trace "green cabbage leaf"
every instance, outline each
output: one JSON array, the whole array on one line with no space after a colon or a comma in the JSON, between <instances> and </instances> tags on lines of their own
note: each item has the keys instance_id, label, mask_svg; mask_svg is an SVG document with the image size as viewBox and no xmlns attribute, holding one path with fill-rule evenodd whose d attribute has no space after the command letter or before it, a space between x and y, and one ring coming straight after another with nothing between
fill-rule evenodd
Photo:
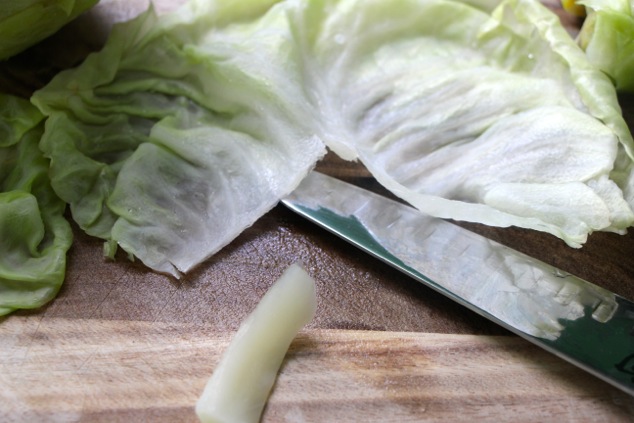
<instances>
[{"instance_id":1,"label":"green cabbage leaf","mask_svg":"<svg viewBox=\"0 0 634 423\"><path fill-rule=\"evenodd\" d=\"M586 7L587 15L578 36L578 42L585 51L590 61L609 75L619 91L634 92L634 0L584 0L578 2Z\"/></svg>"},{"instance_id":2,"label":"green cabbage leaf","mask_svg":"<svg viewBox=\"0 0 634 423\"><path fill-rule=\"evenodd\" d=\"M219 250L291 192L327 151L312 129L313 116L304 99L297 58L299 53L289 34L284 16L272 14L258 19L272 4L266 1L230 2L192 1L176 12L159 18L151 9L134 20L115 27L102 51L88 57L79 68L61 73L31 99L47 115L46 130L40 146L51 161L51 183L60 197L70 204L73 219L88 233L107 240L107 255L113 255L117 245L156 271L179 276Z\"/></svg>"},{"instance_id":3,"label":"green cabbage leaf","mask_svg":"<svg viewBox=\"0 0 634 423\"><path fill-rule=\"evenodd\" d=\"M40 307L55 296L63 283L66 269L66 254L72 242L72 231L64 215L66 204L55 195L48 178L48 163L37 146L43 131L42 116L37 109L26 100L0 94L0 315L5 315L17 309L28 309Z\"/></svg>"},{"instance_id":4,"label":"green cabbage leaf","mask_svg":"<svg viewBox=\"0 0 634 423\"><path fill-rule=\"evenodd\" d=\"M51 181L56 193L70 205L73 218L88 233L105 239L109 256L118 246L156 270L177 276L214 254L290 192L325 153L325 145L344 159L362 161L380 183L421 210L435 216L499 226L516 226L549 232L578 248L594 230L622 232L634 222L632 168L634 141L621 113L612 81L594 66L552 13L536 0L477 1L439 0L243 0L231 1L191 0L175 12L158 17L152 10L115 28L102 51L92 55L78 68L61 73L31 99L48 118L40 147L51 160Z\"/></svg>"},{"instance_id":5,"label":"green cabbage leaf","mask_svg":"<svg viewBox=\"0 0 634 423\"><path fill-rule=\"evenodd\" d=\"M0 2L0 61L15 55L51 35L80 14L95 5L100 0L13 0Z\"/></svg>"}]
</instances>

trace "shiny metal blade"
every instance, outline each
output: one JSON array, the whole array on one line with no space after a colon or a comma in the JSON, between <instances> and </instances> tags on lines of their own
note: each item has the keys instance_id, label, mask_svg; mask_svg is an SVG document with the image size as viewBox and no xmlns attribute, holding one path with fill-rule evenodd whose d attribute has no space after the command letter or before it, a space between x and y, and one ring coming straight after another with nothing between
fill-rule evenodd
<instances>
[{"instance_id":1,"label":"shiny metal blade","mask_svg":"<svg viewBox=\"0 0 634 423\"><path fill-rule=\"evenodd\" d=\"M408 206L320 173L312 172L294 192L282 201L289 208L412 277L539 346L593 374L634 396L634 303L604 289L528 256L448 222L427 216Z\"/></svg>"}]
</instances>

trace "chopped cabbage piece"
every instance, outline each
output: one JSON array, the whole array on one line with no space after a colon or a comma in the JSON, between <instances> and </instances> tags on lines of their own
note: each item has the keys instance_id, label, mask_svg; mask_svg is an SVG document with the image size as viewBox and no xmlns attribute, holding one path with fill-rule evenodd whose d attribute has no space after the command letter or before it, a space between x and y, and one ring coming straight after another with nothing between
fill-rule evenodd
<instances>
[{"instance_id":1,"label":"chopped cabbage piece","mask_svg":"<svg viewBox=\"0 0 634 423\"><path fill-rule=\"evenodd\" d=\"M578 35L578 42L585 51L590 61L604 71L614 80L617 90L622 91L634 92L634 0L584 0L577 3L585 6L587 16Z\"/></svg>"},{"instance_id":2,"label":"chopped cabbage piece","mask_svg":"<svg viewBox=\"0 0 634 423\"><path fill-rule=\"evenodd\" d=\"M65 205L53 192L47 176L48 163L38 148L38 142L43 131L42 116L27 100L0 94L0 317L17 309L30 309L39 307L51 300L57 293L64 280L66 260L66 254L72 242L72 232L69 224L63 216Z\"/></svg>"},{"instance_id":3,"label":"chopped cabbage piece","mask_svg":"<svg viewBox=\"0 0 634 423\"><path fill-rule=\"evenodd\" d=\"M315 282L298 262L285 270L281 277L275 282L250 315L245 319L221 358L196 405L196 412L201 422L234 423L258 422L287 351L293 339L301 328L312 320L316 310L316 299Z\"/></svg>"}]
</instances>

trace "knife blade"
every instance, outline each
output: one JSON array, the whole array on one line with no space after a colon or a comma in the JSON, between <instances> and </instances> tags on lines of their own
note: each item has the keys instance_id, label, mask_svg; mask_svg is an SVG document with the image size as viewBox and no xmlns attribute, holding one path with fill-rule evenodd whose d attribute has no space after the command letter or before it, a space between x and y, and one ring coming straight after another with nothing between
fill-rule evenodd
<instances>
[{"instance_id":1,"label":"knife blade","mask_svg":"<svg viewBox=\"0 0 634 423\"><path fill-rule=\"evenodd\" d=\"M313 170L302 182L296 190L281 201L285 206L404 273L529 341L634 396L634 303L601 287L444 220L428 216L407 205Z\"/></svg>"}]
</instances>

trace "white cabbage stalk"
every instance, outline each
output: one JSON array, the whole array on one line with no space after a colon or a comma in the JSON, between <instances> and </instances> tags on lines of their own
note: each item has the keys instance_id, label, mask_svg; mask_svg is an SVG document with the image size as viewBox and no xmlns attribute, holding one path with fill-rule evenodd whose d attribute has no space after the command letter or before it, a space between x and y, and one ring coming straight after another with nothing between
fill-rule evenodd
<instances>
[{"instance_id":1,"label":"white cabbage stalk","mask_svg":"<svg viewBox=\"0 0 634 423\"><path fill-rule=\"evenodd\" d=\"M316 308L315 282L299 263L295 263L289 267L268 291L251 314L244 320L214 371L196 405L196 413L202 423L253 423L258 422L276 378L285 355L293 339L301 328L313 319Z\"/></svg>"}]
</instances>

